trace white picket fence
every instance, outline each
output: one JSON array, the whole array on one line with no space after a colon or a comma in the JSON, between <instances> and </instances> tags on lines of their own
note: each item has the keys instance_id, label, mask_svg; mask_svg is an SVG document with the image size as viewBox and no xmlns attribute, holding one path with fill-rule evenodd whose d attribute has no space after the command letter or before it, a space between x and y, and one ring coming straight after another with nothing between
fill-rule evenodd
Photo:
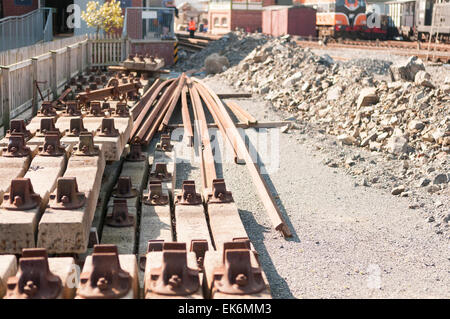
<instances>
[{"instance_id":1,"label":"white picket fence","mask_svg":"<svg viewBox=\"0 0 450 319\"><path fill-rule=\"evenodd\" d=\"M122 61L127 54L128 46L127 40L117 36L110 36L112 35L98 37L94 34L91 34L88 36L89 42L90 55L92 58L89 65L94 66L103 66L116 65Z\"/></svg>"},{"instance_id":2,"label":"white picket fence","mask_svg":"<svg viewBox=\"0 0 450 319\"><path fill-rule=\"evenodd\" d=\"M61 47L42 52L43 48L25 48L21 55L27 57L20 62L5 66L0 66L0 116L2 120L3 127L9 127L9 121L33 106L33 113L35 115L40 98L35 85L36 81L46 83L38 83L45 99L55 99L57 95L61 93L65 85L73 77L82 72L88 67L102 67L119 64L128 53L129 46L128 41L118 37L102 36L94 36L84 36L82 40L70 45L61 42ZM33 56L31 52L38 52L42 54Z\"/></svg>"},{"instance_id":3,"label":"white picket fence","mask_svg":"<svg viewBox=\"0 0 450 319\"><path fill-rule=\"evenodd\" d=\"M0 65L5 66L21 62L28 59L39 56L48 52L51 50L55 50L86 40L86 35L79 36L75 36L71 37L33 45L16 49L0 52Z\"/></svg>"}]
</instances>

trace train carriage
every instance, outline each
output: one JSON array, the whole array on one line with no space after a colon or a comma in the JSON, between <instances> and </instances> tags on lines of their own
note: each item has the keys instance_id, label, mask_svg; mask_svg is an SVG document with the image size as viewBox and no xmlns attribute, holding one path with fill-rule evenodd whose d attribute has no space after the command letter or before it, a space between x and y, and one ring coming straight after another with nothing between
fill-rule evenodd
<instances>
[{"instance_id":1,"label":"train carriage","mask_svg":"<svg viewBox=\"0 0 450 319\"><path fill-rule=\"evenodd\" d=\"M415 38L421 40L428 40L430 35L435 36L437 35L440 40L444 42L449 42L450 36L450 0L417 0L415 7L415 22L416 20Z\"/></svg>"},{"instance_id":2,"label":"train carriage","mask_svg":"<svg viewBox=\"0 0 450 319\"><path fill-rule=\"evenodd\" d=\"M395 38L401 35L402 39L427 41L431 33L433 37L438 35L440 42L449 42L450 32L450 0L402 0L383 2L372 2L369 8L367 8L366 0L294 0L294 4L316 8L316 29L319 37L373 39L380 39ZM380 5L384 6L382 12L375 12L379 9Z\"/></svg>"},{"instance_id":3,"label":"train carriage","mask_svg":"<svg viewBox=\"0 0 450 319\"><path fill-rule=\"evenodd\" d=\"M389 37L392 38L400 36L406 39L410 39L413 35L415 30L415 10L416 0L401 0L399 1L390 1L386 3L388 7L387 13L389 17L389 25L388 29Z\"/></svg>"},{"instance_id":4,"label":"train carriage","mask_svg":"<svg viewBox=\"0 0 450 319\"><path fill-rule=\"evenodd\" d=\"M316 17L316 25L319 37L329 36L334 37L363 37L366 26L366 0L297 0L293 2L300 5L312 7L317 10Z\"/></svg>"},{"instance_id":5,"label":"train carriage","mask_svg":"<svg viewBox=\"0 0 450 319\"><path fill-rule=\"evenodd\" d=\"M390 37L401 36L405 39L416 41L425 41L429 39L430 32L434 36L437 34L441 41L448 42L450 33L450 0L405 0L401 1L392 1L385 3L389 6L388 14L390 19L389 30Z\"/></svg>"}]
</instances>

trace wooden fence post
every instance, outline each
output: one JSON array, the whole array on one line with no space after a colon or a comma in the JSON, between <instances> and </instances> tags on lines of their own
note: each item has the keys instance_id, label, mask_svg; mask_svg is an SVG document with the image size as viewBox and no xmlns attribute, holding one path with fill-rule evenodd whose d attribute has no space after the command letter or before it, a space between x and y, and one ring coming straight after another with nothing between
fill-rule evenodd
<instances>
[{"instance_id":1,"label":"wooden fence post","mask_svg":"<svg viewBox=\"0 0 450 319\"><path fill-rule=\"evenodd\" d=\"M52 65L52 70L50 80L50 85L54 100L57 96L57 52L53 50L51 50L50 53L51 53ZM50 97L47 98L50 99Z\"/></svg>"},{"instance_id":2,"label":"wooden fence post","mask_svg":"<svg viewBox=\"0 0 450 319\"><path fill-rule=\"evenodd\" d=\"M77 50L77 66L78 74L81 75L83 71L82 62L82 44L80 43L78 43Z\"/></svg>"},{"instance_id":3,"label":"wooden fence post","mask_svg":"<svg viewBox=\"0 0 450 319\"><path fill-rule=\"evenodd\" d=\"M90 56L89 58L90 51L89 46L90 48L90 41L88 40L85 47L85 55L86 53L85 61L86 65L85 63L85 68L88 69L90 65L89 60L90 62Z\"/></svg>"},{"instance_id":4,"label":"wooden fence post","mask_svg":"<svg viewBox=\"0 0 450 319\"><path fill-rule=\"evenodd\" d=\"M38 106L38 93L36 85L39 85L37 84L38 78L38 58L34 57L32 59L31 57L32 63L32 79L33 91L32 110L32 116L34 116L37 114Z\"/></svg>"},{"instance_id":5,"label":"wooden fence post","mask_svg":"<svg viewBox=\"0 0 450 319\"><path fill-rule=\"evenodd\" d=\"M2 106L3 104L2 115L2 120L4 129L4 133L6 136L6 132L9 128L10 122L10 105L11 101L10 80L10 72L9 67L6 67L2 66L3 88L3 98L2 96L3 101Z\"/></svg>"},{"instance_id":6,"label":"wooden fence post","mask_svg":"<svg viewBox=\"0 0 450 319\"><path fill-rule=\"evenodd\" d=\"M89 39L87 45L87 53L88 51L87 61L88 67L91 67L93 61L92 60L92 44L93 46L92 41L93 40Z\"/></svg>"},{"instance_id":7,"label":"wooden fence post","mask_svg":"<svg viewBox=\"0 0 450 319\"><path fill-rule=\"evenodd\" d=\"M124 60L131 54L131 43L129 39L128 38L127 36L126 41L126 50Z\"/></svg>"},{"instance_id":8,"label":"wooden fence post","mask_svg":"<svg viewBox=\"0 0 450 319\"><path fill-rule=\"evenodd\" d=\"M66 56L67 70L66 77L67 83L69 83L71 78L71 71L72 55L71 57L72 48L69 46L67 46Z\"/></svg>"},{"instance_id":9,"label":"wooden fence post","mask_svg":"<svg viewBox=\"0 0 450 319\"><path fill-rule=\"evenodd\" d=\"M86 41L82 46L83 54L82 67L82 71L83 73L86 69L88 65L87 61L88 57L88 41Z\"/></svg>"},{"instance_id":10,"label":"wooden fence post","mask_svg":"<svg viewBox=\"0 0 450 319\"><path fill-rule=\"evenodd\" d=\"M126 45L127 47L127 41L126 37L124 37L122 42L121 59L123 62L126 59L127 55L127 50Z\"/></svg>"}]
</instances>

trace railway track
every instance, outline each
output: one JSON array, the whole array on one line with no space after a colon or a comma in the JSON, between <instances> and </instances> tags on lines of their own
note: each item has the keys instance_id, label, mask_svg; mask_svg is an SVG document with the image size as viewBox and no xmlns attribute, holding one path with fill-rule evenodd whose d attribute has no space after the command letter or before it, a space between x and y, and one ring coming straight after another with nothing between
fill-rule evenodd
<instances>
[{"instance_id":1,"label":"railway track","mask_svg":"<svg viewBox=\"0 0 450 319\"><path fill-rule=\"evenodd\" d=\"M383 41L354 40L340 39L338 41L328 42L326 47L335 48L377 50L384 51L389 50L389 54L393 54L407 56L416 55L422 59L426 60L427 59L433 62L439 62L446 63L450 62L450 44L442 44L430 43L430 50L428 50L428 43L420 42L396 41L391 40ZM180 47L190 52L197 52L205 48L209 42L217 39L217 36L213 37L201 36L192 40L187 34L177 33ZM295 40L297 44L301 46L314 48L323 47L323 43L317 38L307 38Z\"/></svg>"},{"instance_id":2,"label":"railway track","mask_svg":"<svg viewBox=\"0 0 450 319\"><path fill-rule=\"evenodd\" d=\"M197 52L202 50L207 46L203 45L199 45L191 42L186 39L180 39L179 42L178 41L180 47L187 51L192 52Z\"/></svg>"},{"instance_id":3,"label":"railway track","mask_svg":"<svg viewBox=\"0 0 450 319\"><path fill-rule=\"evenodd\" d=\"M164 81L157 79L152 84L120 73L108 81L107 75L89 73L72 80L59 99L44 102L38 115L26 126L24 121L13 120L7 136L0 143L0 193L2 201L0 211L0 297L34 299L53 298L74 299L163 299L271 298L269 284L258 258L258 253L248 237L231 190L227 189L226 180L218 178L208 128L217 128L236 162L244 162L273 227L288 238L291 234L266 183L236 128L278 127L287 123L260 123L236 103L224 103L220 100L230 96L218 96L200 80L182 75L178 78ZM177 174L180 152L200 156L197 170L201 173L200 181L187 180ZM76 264L82 269L81 284L77 287L66 286L67 280ZM182 39L191 48L207 46L208 39ZM184 129L183 141L173 140L166 133L176 128ZM179 105L183 124L169 124L173 114ZM205 116L206 108L215 123L208 123ZM78 100L68 100L72 92L77 92ZM228 112L234 113L239 123L233 121ZM36 270L46 275L33 278ZM152 143L159 134L159 142L154 148ZM200 143L194 144L194 134L199 137ZM107 83L114 83L114 89Z\"/></svg>"},{"instance_id":4,"label":"railway track","mask_svg":"<svg viewBox=\"0 0 450 319\"><path fill-rule=\"evenodd\" d=\"M193 52L197 52L205 48L209 43L210 42L220 38L216 36L212 36L208 37L209 36L196 35L195 38L189 38L189 35L184 33L177 33L176 35L178 39L179 46L186 50L186 51Z\"/></svg>"},{"instance_id":5,"label":"railway track","mask_svg":"<svg viewBox=\"0 0 450 319\"><path fill-rule=\"evenodd\" d=\"M192 52L196 52L200 51L206 47L208 43L209 42L204 43L204 42L195 41L194 39L184 38L179 38L179 40L178 42L179 46L185 50Z\"/></svg>"},{"instance_id":6,"label":"railway track","mask_svg":"<svg viewBox=\"0 0 450 319\"><path fill-rule=\"evenodd\" d=\"M337 41L331 41L327 43L327 47L334 48L352 48L376 50L384 51L389 50L389 54L394 54L406 56L416 55L423 59L428 59L427 58L433 62L439 62L446 63L450 62L450 44L439 44L433 43L429 44L424 42L395 41L391 40L381 41L376 40L372 41L366 40L354 40L340 39ZM177 33L180 47L181 47L190 52L198 52L207 46L209 42L217 39L217 36L203 36L193 39L189 38L187 34ZM300 46L309 47L323 47L322 42L317 38L304 38L302 39L295 40Z\"/></svg>"},{"instance_id":7,"label":"railway track","mask_svg":"<svg viewBox=\"0 0 450 319\"><path fill-rule=\"evenodd\" d=\"M428 50L428 43L411 42L403 41L372 41L350 40L342 40L337 42L328 42L326 45L327 48L343 48L375 50L384 51L388 51L389 54L393 54L407 56L415 55L422 59L426 60L427 58L433 62L439 62L446 63L450 62L450 44L430 44L430 50ZM308 40L303 39L299 40L295 40L297 44L304 47L319 48L323 48L324 44L320 41L316 40Z\"/></svg>"},{"instance_id":8,"label":"railway track","mask_svg":"<svg viewBox=\"0 0 450 319\"><path fill-rule=\"evenodd\" d=\"M390 54L394 54L406 56L415 55L425 60L427 59L433 62L450 63L450 44L440 44L430 43L430 50L428 50L429 43L401 41L395 41L391 40L383 41L353 40L339 39L338 41L328 42L326 47L333 48L353 48L375 50L385 51L388 50ZM207 46L209 42L217 39L217 36L211 37L203 36L193 39L189 38L187 34L177 33L180 47L181 47L187 51L195 53L201 50ZM314 48L323 47L323 43L317 38L305 38L301 39L295 40L297 44L301 46Z\"/></svg>"},{"instance_id":9,"label":"railway track","mask_svg":"<svg viewBox=\"0 0 450 319\"><path fill-rule=\"evenodd\" d=\"M113 77L119 84L110 92L107 79L99 80L95 91L96 75L75 78L70 89L79 90L78 101L58 100L66 109L56 110L53 102L44 103L39 113L26 127L24 121L12 121L10 133L1 141L5 146L0 157L0 170L10 171L0 179L4 199L0 211L0 298L46 299L141 299L176 299L258 298L271 298L268 282L240 218L237 206L223 179L217 179L208 129L212 124L206 122L204 107L214 116L214 125L220 129L238 157L245 160L275 228L289 237L289 230L285 225L267 188L235 127L259 126L255 119L235 104L229 107L242 123L233 123L219 97L199 80L185 76L167 81L156 80L151 86L141 80L140 99L123 107L121 100L125 95L133 96L134 79L124 76ZM182 179L176 174L178 164L176 147L201 154L202 183ZM181 141L171 141L170 135L162 134L160 142L154 147L149 146L156 134L177 128L168 122L180 100L185 138ZM76 264L82 269L81 282L77 287L67 286L67 280ZM201 138L201 145L193 145L194 129ZM281 125L286 123L261 123L262 126ZM43 276L32 276L35 271L43 272ZM194 120L202 125L192 126Z\"/></svg>"}]
</instances>

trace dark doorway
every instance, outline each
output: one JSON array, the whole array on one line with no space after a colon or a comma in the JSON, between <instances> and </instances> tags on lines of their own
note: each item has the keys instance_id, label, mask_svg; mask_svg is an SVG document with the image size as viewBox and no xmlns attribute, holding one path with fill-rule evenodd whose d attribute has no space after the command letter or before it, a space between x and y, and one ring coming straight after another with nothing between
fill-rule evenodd
<instances>
[{"instance_id":1,"label":"dark doorway","mask_svg":"<svg viewBox=\"0 0 450 319\"><path fill-rule=\"evenodd\" d=\"M54 35L58 36L59 35L63 36L68 35L73 35L74 29L69 27L67 23L67 19L71 13L67 13L67 7L74 4L74 0L45 0L45 7L52 8L53 10L53 25Z\"/></svg>"}]
</instances>

